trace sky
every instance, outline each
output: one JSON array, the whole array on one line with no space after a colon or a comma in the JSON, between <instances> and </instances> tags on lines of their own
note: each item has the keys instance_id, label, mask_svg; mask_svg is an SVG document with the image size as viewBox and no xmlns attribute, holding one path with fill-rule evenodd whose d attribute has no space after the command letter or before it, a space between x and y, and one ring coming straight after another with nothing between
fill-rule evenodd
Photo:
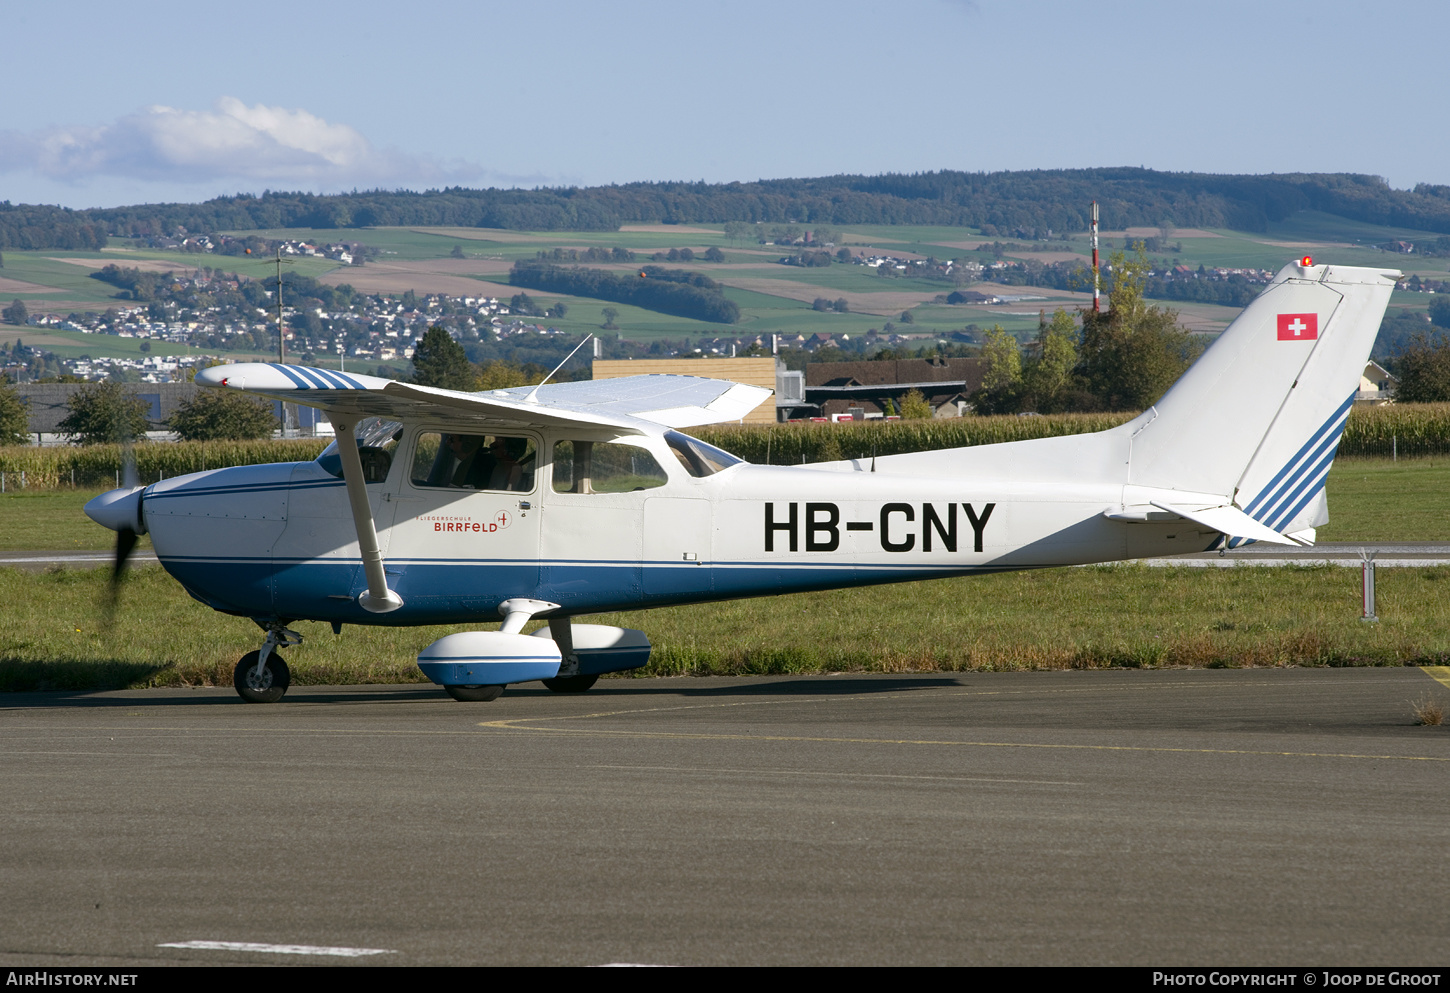
<instances>
[{"instance_id":1,"label":"sky","mask_svg":"<svg viewBox=\"0 0 1450 993\"><path fill-rule=\"evenodd\" d=\"M1441 119L1450 3L1416 0L1381 8L1359 2L1064 2L1060 0L730 0L498 3L491 0L321 3L254 1L239 6L78 0L69 3L7 5L7 83L0 97L0 200L84 208L277 190L426 189L447 186L587 186L650 180L733 181L856 173L1019 170L1129 165L1165 170L1227 173L1354 172L1384 176L1395 188L1450 181L1450 132Z\"/></svg>"}]
</instances>

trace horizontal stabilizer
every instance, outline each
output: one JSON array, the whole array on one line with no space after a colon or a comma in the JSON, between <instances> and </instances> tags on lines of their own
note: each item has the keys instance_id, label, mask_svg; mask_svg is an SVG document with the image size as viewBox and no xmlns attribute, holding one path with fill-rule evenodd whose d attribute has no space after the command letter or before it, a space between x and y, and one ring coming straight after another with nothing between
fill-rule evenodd
<instances>
[{"instance_id":1,"label":"horizontal stabilizer","mask_svg":"<svg viewBox=\"0 0 1450 993\"><path fill-rule=\"evenodd\" d=\"M1238 508L1231 505L1224 505L1198 509L1152 501L1152 505L1177 516L1204 525L1229 537L1236 537L1266 542L1296 546L1300 543L1263 525Z\"/></svg>"}]
</instances>

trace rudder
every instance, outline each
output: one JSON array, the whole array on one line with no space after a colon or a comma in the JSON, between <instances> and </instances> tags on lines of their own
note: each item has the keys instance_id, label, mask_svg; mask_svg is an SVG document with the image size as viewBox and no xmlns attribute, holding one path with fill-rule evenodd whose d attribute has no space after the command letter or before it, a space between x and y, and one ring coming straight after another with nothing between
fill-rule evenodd
<instances>
[{"instance_id":1,"label":"rudder","mask_svg":"<svg viewBox=\"0 0 1450 993\"><path fill-rule=\"evenodd\" d=\"M1144 419L1133 436L1130 477L1135 484L1227 496L1250 516L1282 534L1323 523L1323 485L1398 273L1377 269L1292 264L1284 268Z\"/></svg>"}]
</instances>

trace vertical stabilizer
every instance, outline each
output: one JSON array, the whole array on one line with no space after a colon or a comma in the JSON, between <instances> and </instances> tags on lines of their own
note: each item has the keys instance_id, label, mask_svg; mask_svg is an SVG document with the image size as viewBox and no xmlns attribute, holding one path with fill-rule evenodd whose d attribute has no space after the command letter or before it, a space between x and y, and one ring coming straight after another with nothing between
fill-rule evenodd
<instances>
[{"instance_id":1,"label":"vertical stabilizer","mask_svg":"<svg viewBox=\"0 0 1450 993\"><path fill-rule=\"evenodd\" d=\"M1284 268L1155 407L1141 418L1132 442L1130 477L1134 484L1230 496L1236 506L1275 531L1285 534L1323 522L1323 484L1399 272L1366 268L1292 264Z\"/></svg>"}]
</instances>

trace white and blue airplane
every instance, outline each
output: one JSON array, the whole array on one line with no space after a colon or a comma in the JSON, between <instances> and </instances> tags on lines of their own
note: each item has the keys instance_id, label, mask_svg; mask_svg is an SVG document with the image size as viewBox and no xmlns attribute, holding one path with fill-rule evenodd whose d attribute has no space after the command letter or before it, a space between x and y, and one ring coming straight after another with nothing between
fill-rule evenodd
<instances>
[{"instance_id":1,"label":"white and blue airplane","mask_svg":"<svg viewBox=\"0 0 1450 993\"><path fill-rule=\"evenodd\" d=\"M234 685L248 702L279 701L291 678L277 649L301 640L289 626L299 620L372 625L480 624L503 617L500 629L451 634L418 655L420 669L458 700L494 700L508 684L540 679L556 692L584 692L602 673L644 666L651 648L643 632L570 621L580 614L1186 553L1252 541L1309 544L1328 517L1324 483L1398 272L1314 264L1307 258L1286 266L1157 404L1123 426L1092 434L799 466L754 466L681 432L690 426L738 420L771 394L762 388L694 377L650 376L467 393L291 365L233 364L205 369L196 383L324 409L339 438L314 461L218 469L110 491L86 504L89 517L118 533L118 568L135 534L150 533L159 562L193 597L220 612L252 618L266 633L262 646L238 661ZM549 623L528 637L521 630L535 616Z\"/></svg>"}]
</instances>

